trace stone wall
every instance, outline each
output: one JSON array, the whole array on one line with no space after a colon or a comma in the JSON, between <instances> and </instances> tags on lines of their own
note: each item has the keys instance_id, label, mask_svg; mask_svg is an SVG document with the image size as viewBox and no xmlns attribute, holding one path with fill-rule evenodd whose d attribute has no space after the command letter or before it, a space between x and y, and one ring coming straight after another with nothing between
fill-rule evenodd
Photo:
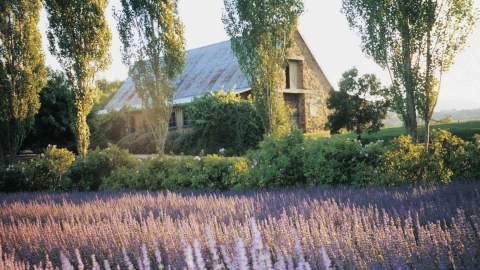
<instances>
[{"instance_id":1,"label":"stone wall","mask_svg":"<svg viewBox=\"0 0 480 270\"><path fill-rule=\"evenodd\" d=\"M303 89L305 91L301 91L303 95L303 101L305 131L310 132L320 131L326 129L327 118L330 112L327 108L327 100L333 88L328 80L305 42L300 33L296 32L294 46L289 52L289 56L295 59L301 59L301 73Z\"/></svg>"}]
</instances>

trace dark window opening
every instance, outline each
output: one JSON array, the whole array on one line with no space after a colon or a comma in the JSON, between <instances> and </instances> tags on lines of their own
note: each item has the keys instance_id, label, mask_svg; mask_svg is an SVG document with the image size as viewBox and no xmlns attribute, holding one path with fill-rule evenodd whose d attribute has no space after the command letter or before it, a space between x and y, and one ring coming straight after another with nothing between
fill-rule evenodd
<instances>
[{"instance_id":1,"label":"dark window opening","mask_svg":"<svg viewBox=\"0 0 480 270\"><path fill-rule=\"evenodd\" d=\"M183 127L186 127L187 128L191 126L191 121L186 112L183 112Z\"/></svg>"},{"instance_id":2,"label":"dark window opening","mask_svg":"<svg viewBox=\"0 0 480 270\"><path fill-rule=\"evenodd\" d=\"M287 63L285 71L286 83L286 87L284 88L289 89L290 89L290 68L288 64Z\"/></svg>"},{"instance_id":3,"label":"dark window opening","mask_svg":"<svg viewBox=\"0 0 480 270\"><path fill-rule=\"evenodd\" d=\"M135 125L136 127L135 118L133 115L130 117L130 121L128 125L128 131L126 132L133 134L131 133L135 133L136 132Z\"/></svg>"},{"instance_id":4,"label":"dark window opening","mask_svg":"<svg viewBox=\"0 0 480 270\"><path fill-rule=\"evenodd\" d=\"M175 111L172 111L171 116L169 122L169 126L168 126L170 130L176 129L177 128L176 115Z\"/></svg>"}]
</instances>

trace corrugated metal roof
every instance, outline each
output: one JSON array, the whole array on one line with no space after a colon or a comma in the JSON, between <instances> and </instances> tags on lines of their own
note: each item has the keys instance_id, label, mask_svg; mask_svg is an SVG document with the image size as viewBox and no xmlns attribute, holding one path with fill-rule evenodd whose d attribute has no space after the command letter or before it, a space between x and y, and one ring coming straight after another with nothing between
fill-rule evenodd
<instances>
[{"instance_id":1,"label":"corrugated metal roof","mask_svg":"<svg viewBox=\"0 0 480 270\"><path fill-rule=\"evenodd\" d=\"M184 71L175 80L176 89L174 95L174 104L188 103L195 97L201 96L210 91L215 92L222 89L238 92L243 92L250 88L247 80L245 76L242 72L230 45L230 41L227 41L186 51ZM142 109L142 102L136 92L132 79L129 77L105 107L105 111L112 110L119 110L125 107L136 109Z\"/></svg>"}]
</instances>

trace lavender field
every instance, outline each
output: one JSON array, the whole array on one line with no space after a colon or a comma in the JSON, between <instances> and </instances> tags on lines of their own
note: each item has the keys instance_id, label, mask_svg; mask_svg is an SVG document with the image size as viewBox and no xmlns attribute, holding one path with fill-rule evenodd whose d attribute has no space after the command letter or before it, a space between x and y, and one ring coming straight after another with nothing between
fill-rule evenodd
<instances>
[{"instance_id":1,"label":"lavender field","mask_svg":"<svg viewBox=\"0 0 480 270\"><path fill-rule=\"evenodd\" d=\"M480 183L470 182L437 187L395 188L339 188L239 193L122 193L21 194L0 195L0 244L3 255L0 261L0 269L27 269L36 265L37 269L125 269L250 269L480 269Z\"/></svg>"}]
</instances>

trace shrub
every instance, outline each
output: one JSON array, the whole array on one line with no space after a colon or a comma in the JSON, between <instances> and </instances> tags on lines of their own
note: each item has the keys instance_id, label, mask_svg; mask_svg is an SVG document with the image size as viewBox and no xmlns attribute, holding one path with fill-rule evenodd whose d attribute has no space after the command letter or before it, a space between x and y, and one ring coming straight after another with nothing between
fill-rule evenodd
<instances>
[{"instance_id":1,"label":"shrub","mask_svg":"<svg viewBox=\"0 0 480 270\"><path fill-rule=\"evenodd\" d=\"M305 183L305 178L303 172L304 138L301 131L292 129L292 132L280 135L271 135L263 140L259 145L259 149L248 153L247 155L250 167L248 179L245 179L245 186L274 187L291 186Z\"/></svg>"},{"instance_id":2,"label":"shrub","mask_svg":"<svg viewBox=\"0 0 480 270\"><path fill-rule=\"evenodd\" d=\"M8 192L21 191L47 191L45 190L56 191L63 190L65 187L62 179L63 176L75 159L74 154L68 150L63 148L58 148L55 146L48 146L44 153L39 156L32 159L12 164L2 170L0 182L0 190Z\"/></svg>"},{"instance_id":3,"label":"shrub","mask_svg":"<svg viewBox=\"0 0 480 270\"><path fill-rule=\"evenodd\" d=\"M177 154L182 155L196 155L201 152L196 145L197 137L196 133L192 130L185 130L181 132L169 132L165 145L165 153Z\"/></svg>"},{"instance_id":4,"label":"shrub","mask_svg":"<svg viewBox=\"0 0 480 270\"><path fill-rule=\"evenodd\" d=\"M434 135L430 149L426 152L423 144L414 144L410 136L402 136L394 140L383 158L382 168L385 174L385 180L383 183L388 185L395 184L430 183L430 184L439 183L446 183L450 181L453 175L452 167L455 161L451 156L454 149L459 150L454 146L458 144L457 139L446 133L441 132Z\"/></svg>"},{"instance_id":5,"label":"shrub","mask_svg":"<svg viewBox=\"0 0 480 270\"><path fill-rule=\"evenodd\" d=\"M55 146L48 146L46 150L42 155L31 160L27 164L28 177L30 181L31 190L48 190L57 191L64 188L62 181L63 176L75 159L75 157L73 153L66 149L58 148Z\"/></svg>"},{"instance_id":6,"label":"shrub","mask_svg":"<svg viewBox=\"0 0 480 270\"><path fill-rule=\"evenodd\" d=\"M472 180L480 180L480 135L474 135L474 141L465 145L466 160L465 165L463 172L462 178Z\"/></svg>"},{"instance_id":7,"label":"shrub","mask_svg":"<svg viewBox=\"0 0 480 270\"><path fill-rule=\"evenodd\" d=\"M146 161L135 170L120 168L111 173L109 177L105 178L102 189L107 190L131 189L144 190L159 190L166 189L173 190L182 188L205 189L224 190L233 186L236 180L237 174L241 172L242 167L236 165L245 161L241 158L228 158L216 155L211 155L204 157L194 157L190 156L174 157L170 157L166 156Z\"/></svg>"},{"instance_id":8,"label":"shrub","mask_svg":"<svg viewBox=\"0 0 480 270\"><path fill-rule=\"evenodd\" d=\"M378 169L378 165L384 150L383 142L371 143L363 146L359 140L350 140L330 139L328 140L313 140L308 142L306 146L304 170L308 185L327 185L350 184L361 185L361 186L378 183L380 177Z\"/></svg>"},{"instance_id":9,"label":"shrub","mask_svg":"<svg viewBox=\"0 0 480 270\"><path fill-rule=\"evenodd\" d=\"M16 192L29 190L28 179L26 175L26 171L25 169L27 166L26 162L22 161L15 164L10 164L6 166L0 167L0 192Z\"/></svg>"},{"instance_id":10,"label":"shrub","mask_svg":"<svg viewBox=\"0 0 480 270\"><path fill-rule=\"evenodd\" d=\"M139 164L139 161L126 150L121 149L115 145L111 145L107 148L102 150L98 149L91 151L84 157L79 158L73 163L68 172L71 188L79 190L84 190L91 191L98 190L101 185L104 178L109 176L114 169L122 167L133 169Z\"/></svg>"},{"instance_id":11,"label":"shrub","mask_svg":"<svg viewBox=\"0 0 480 270\"><path fill-rule=\"evenodd\" d=\"M248 150L257 146L258 142L262 140L264 132L261 120L251 99L247 100L243 99L233 92L226 94L221 91L214 94L208 94L195 100L185 108L185 115L191 120L194 136L189 138L194 138L190 147L196 149L195 153L199 153L202 149L208 154L218 153L218 150L224 148L227 155L239 155L243 154ZM188 152L184 150L181 152Z\"/></svg>"}]
</instances>

